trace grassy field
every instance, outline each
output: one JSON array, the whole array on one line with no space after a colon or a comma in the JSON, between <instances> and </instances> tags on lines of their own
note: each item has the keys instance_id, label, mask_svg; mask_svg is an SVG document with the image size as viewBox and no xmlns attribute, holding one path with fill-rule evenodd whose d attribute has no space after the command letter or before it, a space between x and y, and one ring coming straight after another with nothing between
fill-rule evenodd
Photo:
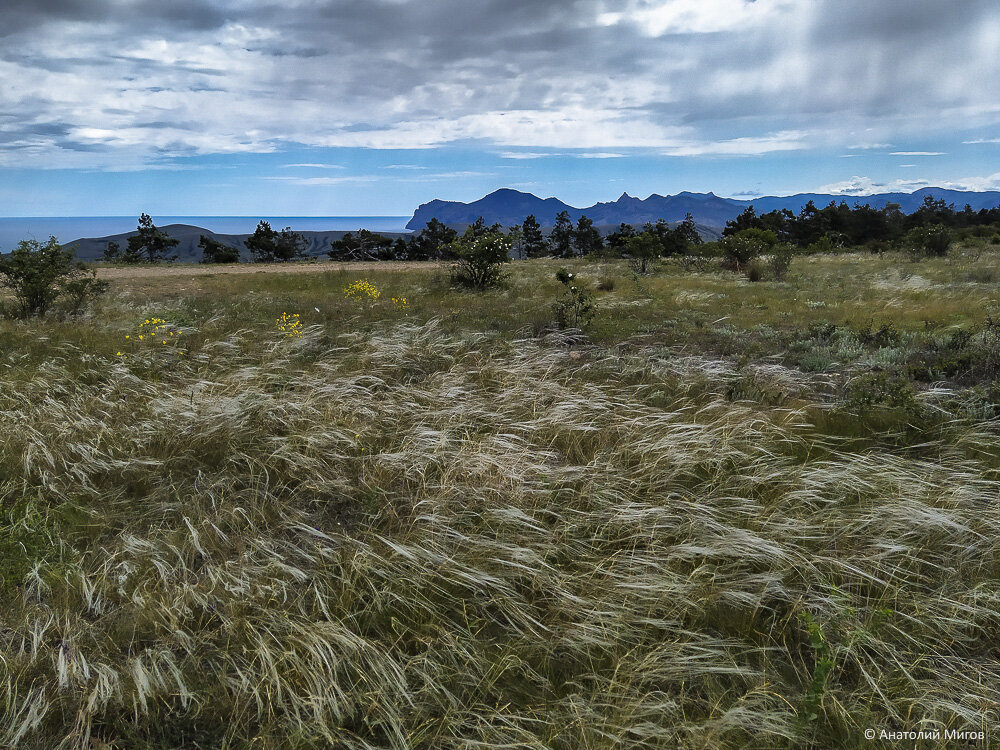
<instances>
[{"instance_id":1,"label":"grassy field","mask_svg":"<svg viewBox=\"0 0 1000 750\"><path fill-rule=\"evenodd\" d=\"M258 274L118 274L107 296L82 318L0 322L0 745L21 748L676 748L869 747L863 731L941 731L918 747L954 747L945 730L986 731L974 747L996 747L1000 715L1000 450L1000 255L970 250L919 262L895 254L797 257L786 281L753 283L723 270L667 264L654 276L636 277L620 262L570 264L597 299L596 317L585 331L553 329L557 261L515 262L505 288L480 294L453 289L437 266ZM365 277L382 293L378 300L345 297L345 286ZM275 322L285 313L300 316L301 333ZM879 747L914 747L913 740L887 740Z\"/></svg>"}]
</instances>

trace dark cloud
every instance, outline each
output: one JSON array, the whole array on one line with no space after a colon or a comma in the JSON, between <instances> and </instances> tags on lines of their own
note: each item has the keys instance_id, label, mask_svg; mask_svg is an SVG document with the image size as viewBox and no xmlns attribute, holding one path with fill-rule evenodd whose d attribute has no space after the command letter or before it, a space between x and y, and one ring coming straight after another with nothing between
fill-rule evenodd
<instances>
[{"instance_id":1,"label":"dark cloud","mask_svg":"<svg viewBox=\"0 0 1000 750\"><path fill-rule=\"evenodd\" d=\"M730 149L751 138L755 149L789 142L769 135L794 131L833 141L853 128L953 128L960 114L987 125L1000 118L1000 13L994 1L966 0L959 4L917 0L903 4L848 0L671 1L605 0L377 0L280 3L270 0L6 0L0 10L0 33L7 37L0 57L4 78L18 84L0 92L0 110L15 113L21 123L63 123L60 134L25 124L28 133L62 148L94 148L89 130L129 131L118 146L157 153L271 148L278 139L320 145L408 146L484 140L515 145L564 147L675 144L693 153L703 141L725 141ZM0 140L24 143L26 134L3 129Z\"/></svg>"}]
</instances>

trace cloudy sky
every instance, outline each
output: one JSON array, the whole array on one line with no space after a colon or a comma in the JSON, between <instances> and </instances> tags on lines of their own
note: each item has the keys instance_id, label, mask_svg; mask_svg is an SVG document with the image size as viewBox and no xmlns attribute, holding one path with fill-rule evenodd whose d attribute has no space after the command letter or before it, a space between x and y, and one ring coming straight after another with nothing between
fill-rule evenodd
<instances>
[{"instance_id":1,"label":"cloudy sky","mask_svg":"<svg viewBox=\"0 0 1000 750\"><path fill-rule=\"evenodd\" d=\"M430 198L471 200L506 185L582 206L628 194L642 196L690 190L736 197L818 190L853 194L933 185L966 189L1000 189L1000 5L994 0L239 0L4 0L0 9L0 215L283 215L403 215Z\"/></svg>"}]
</instances>

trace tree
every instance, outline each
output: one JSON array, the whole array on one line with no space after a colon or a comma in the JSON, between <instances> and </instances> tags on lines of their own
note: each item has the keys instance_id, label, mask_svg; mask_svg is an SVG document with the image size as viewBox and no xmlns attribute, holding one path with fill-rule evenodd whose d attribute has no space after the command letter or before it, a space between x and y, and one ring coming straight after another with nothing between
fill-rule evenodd
<instances>
[{"instance_id":1,"label":"tree","mask_svg":"<svg viewBox=\"0 0 1000 750\"><path fill-rule=\"evenodd\" d=\"M595 228L591 219L584 215L581 215L578 220L576 229L573 234L573 244L578 255L589 255L599 253L603 248L603 240L599 231Z\"/></svg>"},{"instance_id":2,"label":"tree","mask_svg":"<svg viewBox=\"0 0 1000 750\"><path fill-rule=\"evenodd\" d=\"M772 248L777 244L777 237L775 233L769 230L755 229L745 229L722 239L720 245L726 260L726 266L732 270L741 271L752 261Z\"/></svg>"},{"instance_id":3,"label":"tree","mask_svg":"<svg viewBox=\"0 0 1000 750\"><path fill-rule=\"evenodd\" d=\"M411 260L410 255L410 248L411 242L408 242L404 237L397 237L393 243L391 251L391 260Z\"/></svg>"},{"instance_id":4,"label":"tree","mask_svg":"<svg viewBox=\"0 0 1000 750\"><path fill-rule=\"evenodd\" d=\"M73 249L63 249L52 236L44 245L36 240L22 240L10 254L0 255L0 284L12 290L18 304L17 314L21 317L44 316L61 295L69 299L72 313L78 311L85 301L105 291L107 287L107 282L97 280L95 271L74 260Z\"/></svg>"},{"instance_id":5,"label":"tree","mask_svg":"<svg viewBox=\"0 0 1000 750\"><path fill-rule=\"evenodd\" d=\"M200 235L200 239L198 245L203 251L203 257L200 262L204 264L219 263L239 263L239 251L235 248L225 244L205 235Z\"/></svg>"},{"instance_id":6,"label":"tree","mask_svg":"<svg viewBox=\"0 0 1000 750\"><path fill-rule=\"evenodd\" d=\"M131 263L139 262L144 254L147 262L154 263L162 260L169 261L176 260L176 255L167 256L168 251L179 244L179 240L171 237L155 227L150 216L143 212L138 220L137 234L128 239L126 253L120 257L121 262Z\"/></svg>"},{"instance_id":7,"label":"tree","mask_svg":"<svg viewBox=\"0 0 1000 750\"><path fill-rule=\"evenodd\" d=\"M680 253L689 253L693 247L703 244L703 241L698 231L692 214L689 211L682 222L674 228L673 236Z\"/></svg>"},{"instance_id":8,"label":"tree","mask_svg":"<svg viewBox=\"0 0 1000 750\"><path fill-rule=\"evenodd\" d=\"M573 237L573 226L568 212L564 210L557 214L554 226L549 235L549 243L552 255L563 258L570 258L574 256L574 252L572 243Z\"/></svg>"},{"instance_id":9,"label":"tree","mask_svg":"<svg viewBox=\"0 0 1000 750\"><path fill-rule=\"evenodd\" d=\"M252 236L244 241L244 245L252 253L255 262L286 262L305 255L304 249L306 244L305 238L300 234L293 232L288 226L279 232L271 228L269 222L261 220Z\"/></svg>"},{"instance_id":10,"label":"tree","mask_svg":"<svg viewBox=\"0 0 1000 750\"><path fill-rule=\"evenodd\" d=\"M348 232L339 240L332 243L328 254L332 259L340 261L367 261L390 260L395 257L392 239L365 229L360 229L356 235Z\"/></svg>"},{"instance_id":11,"label":"tree","mask_svg":"<svg viewBox=\"0 0 1000 750\"><path fill-rule=\"evenodd\" d=\"M527 216L522 224L522 230L525 255L529 258L538 258L547 255L547 244L536 217L532 214Z\"/></svg>"},{"instance_id":12,"label":"tree","mask_svg":"<svg viewBox=\"0 0 1000 750\"><path fill-rule=\"evenodd\" d=\"M759 228L763 228L760 220L757 215L753 205L751 204L745 208L743 212L734 219L728 220L722 234L724 238L746 229Z\"/></svg>"},{"instance_id":13,"label":"tree","mask_svg":"<svg viewBox=\"0 0 1000 750\"><path fill-rule=\"evenodd\" d=\"M508 227L507 234L507 239L510 245L512 257L521 260L525 259L525 250L523 230L519 224Z\"/></svg>"},{"instance_id":14,"label":"tree","mask_svg":"<svg viewBox=\"0 0 1000 750\"><path fill-rule=\"evenodd\" d=\"M410 244L410 260L437 260L442 258L450 244L457 239L457 232L441 222L436 217L428 221L427 225L414 239Z\"/></svg>"},{"instance_id":15,"label":"tree","mask_svg":"<svg viewBox=\"0 0 1000 750\"><path fill-rule=\"evenodd\" d=\"M499 283L503 277L503 264L510 262L510 247L509 242L502 232L496 229L490 229L482 234L476 234L471 225L462 237L453 242L452 250L456 259L452 269L452 278L459 283L481 290Z\"/></svg>"},{"instance_id":16,"label":"tree","mask_svg":"<svg viewBox=\"0 0 1000 750\"><path fill-rule=\"evenodd\" d=\"M661 256L662 246L659 239L654 231L645 231L637 235L627 238L624 244L625 254L629 259L631 266L636 273L647 274L652 264Z\"/></svg>"},{"instance_id":17,"label":"tree","mask_svg":"<svg viewBox=\"0 0 1000 750\"><path fill-rule=\"evenodd\" d=\"M629 238L636 236L636 231L632 225L622 222L616 230L608 235L607 240L607 245L615 255L621 256L626 250L626 243Z\"/></svg>"}]
</instances>

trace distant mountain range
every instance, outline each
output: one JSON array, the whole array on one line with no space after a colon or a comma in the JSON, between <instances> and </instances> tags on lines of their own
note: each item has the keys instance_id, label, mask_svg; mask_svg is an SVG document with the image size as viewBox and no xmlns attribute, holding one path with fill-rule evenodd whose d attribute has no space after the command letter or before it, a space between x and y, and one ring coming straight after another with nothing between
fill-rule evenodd
<instances>
[{"instance_id":1,"label":"distant mountain range","mask_svg":"<svg viewBox=\"0 0 1000 750\"><path fill-rule=\"evenodd\" d=\"M241 260L249 260L250 256L243 243L252 234L220 234L195 226L183 224L170 224L158 228L169 236L179 240L179 244L171 250L171 254L177 253L179 262L199 262L203 256L203 251L198 245L202 234L227 246L235 248L240 251ZM128 238L137 234L135 231L98 238L83 238L63 243L67 247L72 247L78 259L87 261L100 260L110 241L117 242L123 250L127 247ZM314 257L324 256L331 248L331 243L340 239L348 232L337 230L299 232L307 242L305 250L306 255ZM379 232L385 236L392 237L409 236L409 233Z\"/></svg>"},{"instance_id":2,"label":"distant mountain range","mask_svg":"<svg viewBox=\"0 0 1000 750\"><path fill-rule=\"evenodd\" d=\"M434 200L419 206L405 228L418 231L433 217L448 225L463 225L473 223L481 215L487 224L499 223L506 226L522 223L526 216L533 214L541 226L552 226L558 213L566 210L574 222L583 214L600 226L616 226L622 222L639 225L661 219L671 222L682 221L689 212L698 225L719 229L752 204L758 214L787 208L797 213L811 200L818 207L843 201L852 206L867 204L879 209L890 203L899 203L903 212L910 213L917 209L927 194L953 204L959 209L968 204L975 210L1000 206L1000 192L967 192L929 187L910 193L887 193L859 196L806 193L784 197L768 196L744 200L723 198L711 193L682 192L672 196L651 195L644 200L624 194L615 202L601 202L586 208L572 207L555 198L542 199L532 194L506 188L498 190L472 203Z\"/></svg>"}]
</instances>

